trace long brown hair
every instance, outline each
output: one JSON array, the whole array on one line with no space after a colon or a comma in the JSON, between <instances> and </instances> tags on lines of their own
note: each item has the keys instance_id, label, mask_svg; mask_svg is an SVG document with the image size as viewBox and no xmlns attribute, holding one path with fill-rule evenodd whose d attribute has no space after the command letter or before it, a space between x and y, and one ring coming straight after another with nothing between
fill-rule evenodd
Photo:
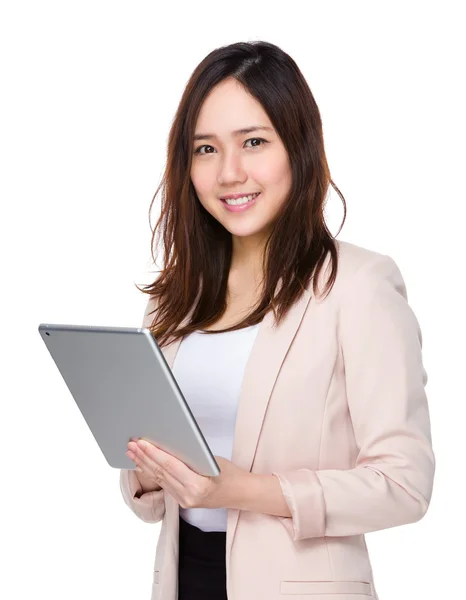
<instances>
[{"instance_id":1,"label":"long brown hair","mask_svg":"<svg viewBox=\"0 0 466 600\"><path fill-rule=\"evenodd\" d=\"M155 264L161 236L163 240L164 255L161 273L152 284L137 289L152 296L148 303L149 314L156 314L148 327L160 345L214 324L227 309L228 278L232 255L232 235L200 204L190 177L194 129L203 102L210 91L224 79L234 77L261 104L281 139L289 156L292 172L292 184L265 245L263 260L263 293L256 307L240 322L222 331L231 331L257 324L272 307L278 325L313 277L313 292L328 251L331 255L332 269L325 291L329 292L335 282L338 266L338 252L336 244L325 223L324 214L326 196L330 183L343 201L344 215L340 230L346 218L346 201L331 179L325 153L321 118L316 102L301 72L292 58L276 45L262 41L236 43L218 48L208 54L196 68L188 81L177 110L169 133L165 171L149 207L149 221L153 202L162 187L161 214L152 233L151 252ZM192 309L192 315L184 327L180 326Z\"/></svg>"}]
</instances>

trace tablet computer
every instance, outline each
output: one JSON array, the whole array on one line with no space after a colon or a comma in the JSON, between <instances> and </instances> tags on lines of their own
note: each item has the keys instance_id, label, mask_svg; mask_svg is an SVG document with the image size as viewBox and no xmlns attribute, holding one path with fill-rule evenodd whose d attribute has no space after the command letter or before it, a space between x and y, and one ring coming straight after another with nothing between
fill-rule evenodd
<instances>
[{"instance_id":1,"label":"tablet computer","mask_svg":"<svg viewBox=\"0 0 466 600\"><path fill-rule=\"evenodd\" d=\"M88 326L42 323L38 328L40 335L102 452L109 465L114 468L134 470L136 465L126 454L128 442L133 438L143 438L182 461L199 475L216 476L220 474L220 469L154 337L147 328Z\"/></svg>"}]
</instances>

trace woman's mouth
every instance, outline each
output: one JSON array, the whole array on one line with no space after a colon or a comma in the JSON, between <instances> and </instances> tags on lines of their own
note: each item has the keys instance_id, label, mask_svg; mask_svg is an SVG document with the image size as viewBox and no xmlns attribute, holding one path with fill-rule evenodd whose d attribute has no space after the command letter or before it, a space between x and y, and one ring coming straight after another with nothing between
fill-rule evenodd
<instances>
[{"instance_id":1,"label":"woman's mouth","mask_svg":"<svg viewBox=\"0 0 466 600\"><path fill-rule=\"evenodd\" d=\"M259 192L249 200L248 197L232 200L227 201L223 199L220 200L228 211L235 212L241 212L248 209L255 204L257 199L260 195L260 192Z\"/></svg>"}]
</instances>

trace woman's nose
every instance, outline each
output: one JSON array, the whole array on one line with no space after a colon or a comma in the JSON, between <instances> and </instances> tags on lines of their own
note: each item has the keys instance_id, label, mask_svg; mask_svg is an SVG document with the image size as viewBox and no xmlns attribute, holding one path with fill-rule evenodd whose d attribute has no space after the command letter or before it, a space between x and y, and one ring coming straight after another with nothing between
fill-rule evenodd
<instances>
[{"instance_id":1,"label":"woman's nose","mask_svg":"<svg viewBox=\"0 0 466 600\"><path fill-rule=\"evenodd\" d=\"M218 182L223 185L233 183L244 180L246 176L244 168L240 157L235 153L229 153L223 157L219 167L218 178Z\"/></svg>"}]
</instances>

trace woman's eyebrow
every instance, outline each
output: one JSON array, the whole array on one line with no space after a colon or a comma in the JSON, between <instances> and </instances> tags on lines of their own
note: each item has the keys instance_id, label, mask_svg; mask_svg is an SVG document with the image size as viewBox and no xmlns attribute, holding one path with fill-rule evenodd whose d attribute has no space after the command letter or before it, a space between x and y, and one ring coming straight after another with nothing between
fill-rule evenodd
<instances>
[{"instance_id":1,"label":"woman's eyebrow","mask_svg":"<svg viewBox=\"0 0 466 600\"><path fill-rule=\"evenodd\" d=\"M264 130L272 132L274 130L270 127L258 125L254 125L256 126L251 126L236 130L231 133L235 136L244 135L256 131L260 130ZM203 139L204 140L215 139L218 137L214 134L210 133L199 133L195 134L193 139L194 141Z\"/></svg>"}]
</instances>

